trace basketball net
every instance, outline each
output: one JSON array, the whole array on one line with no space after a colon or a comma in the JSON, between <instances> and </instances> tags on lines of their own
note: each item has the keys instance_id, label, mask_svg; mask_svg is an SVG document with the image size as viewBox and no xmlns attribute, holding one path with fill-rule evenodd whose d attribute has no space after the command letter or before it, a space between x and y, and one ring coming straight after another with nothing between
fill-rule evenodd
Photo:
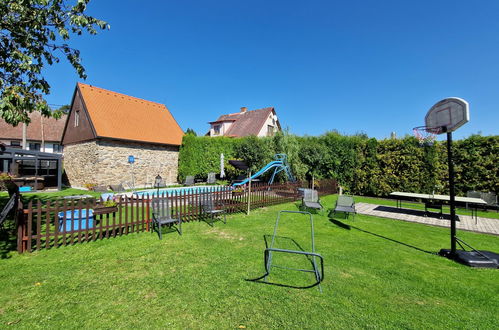
<instances>
[{"instance_id":1,"label":"basketball net","mask_svg":"<svg viewBox=\"0 0 499 330\"><path fill-rule=\"evenodd\" d=\"M442 129L440 127L418 126L420 127L415 127L413 130L415 136L418 140L421 146L431 146L435 143L437 134L441 133Z\"/></svg>"}]
</instances>

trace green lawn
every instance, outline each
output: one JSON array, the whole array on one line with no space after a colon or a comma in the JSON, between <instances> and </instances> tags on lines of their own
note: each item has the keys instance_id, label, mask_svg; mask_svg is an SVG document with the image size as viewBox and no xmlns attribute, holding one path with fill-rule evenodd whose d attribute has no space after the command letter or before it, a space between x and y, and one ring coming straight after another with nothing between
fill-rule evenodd
<instances>
[{"instance_id":1,"label":"green lawn","mask_svg":"<svg viewBox=\"0 0 499 330\"><path fill-rule=\"evenodd\" d=\"M443 228L360 215L354 221L339 219L331 221L325 214L315 215L316 249L325 259L325 277L322 294L317 287L309 289L295 289L244 281L263 274L264 235L272 234L276 214L279 209L298 209L294 203L252 211L250 216L239 214L230 216L226 225L220 222L211 227L202 221L183 224L184 236L166 232L161 242L155 234L143 233L22 255L13 254L7 259L0 259L0 327L11 325L22 328L244 328L398 328L430 329L434 328L493 329L499 324L499 271L492 269L472 269L435 255L439 249L449 247L449 231ZM305 248L309 242L309 232L305 219L292 216L282 219L280 236L292 237ZM473 246L499 252L498 236L459 232L459 236ZM313 282L307 274L282 270L272 275L270 279L283 284L301 285ZM324 205L333 205L336 196L328 196L322 199ZM287 258L281 262L303 264L302 258ZM278 243L289 244L289 240L283 239Z\"/></svg>"}]
</instances>

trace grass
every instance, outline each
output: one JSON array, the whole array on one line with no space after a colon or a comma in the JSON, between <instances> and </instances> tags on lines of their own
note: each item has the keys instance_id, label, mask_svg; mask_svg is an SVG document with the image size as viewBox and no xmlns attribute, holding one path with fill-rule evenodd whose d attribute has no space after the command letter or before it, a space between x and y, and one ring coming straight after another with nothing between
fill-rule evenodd
<instances>
[{"instance_id":1,"label":"grass","mask_svg":"<svg viewBox=\"0 0 499 330\"><path fill-rule=\"evenodd\" d=\"M325 258L325 277L322 295L317 288L295 289L244 281L263 275L264 235L272 234L277 211L281 209L297 210L296 204L284 204L254 211L248 216L240 214L230 216L226 225L220 222L211 227L201 221L183 224L184 235L165 233L161 242L155 233L143 233L11 257L0 261L0 328L10 324L25 328L167 328L291 328L438 328L494 329L499 323L498 271L493 269L472 269L435 255L439 249L449 247L449 229L360 215L353 220L328 219L325 212L314 216L316 249ZM309 230L303 218L291 216L282 219L279 235L291 237L305 247L309 241ZM499 237L467 232L458 232L460 237L481 249L499 251ZM276 271L269 280L285 284L299 285L313 282L307 274L288 271ZM322 198L324 205L334 205L335 195ZM288 259L284 263L304 263L302 259ZM285 238L278 243L290 243Z\"/></svg>"}]
</instances>

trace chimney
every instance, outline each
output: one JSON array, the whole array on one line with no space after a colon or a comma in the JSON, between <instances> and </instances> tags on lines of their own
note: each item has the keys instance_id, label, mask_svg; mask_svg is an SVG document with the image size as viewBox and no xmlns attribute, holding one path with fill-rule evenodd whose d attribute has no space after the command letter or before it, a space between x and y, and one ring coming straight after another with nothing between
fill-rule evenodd
<instances>
[{"instance_id":1,"label":"chimney","mask_svg":"<svg viewBox=\"0 0 499 330\"><path fill-rule=\"evenodd\" d=\"M247 107L241 107L240 109L240 113L245 113L247 111Z\"/></svg>"}]
</instances>

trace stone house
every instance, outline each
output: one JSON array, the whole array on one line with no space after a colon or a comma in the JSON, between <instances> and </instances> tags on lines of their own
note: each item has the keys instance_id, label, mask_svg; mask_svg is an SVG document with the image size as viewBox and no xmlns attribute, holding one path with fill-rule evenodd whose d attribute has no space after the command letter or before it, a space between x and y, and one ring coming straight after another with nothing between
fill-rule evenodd
<instances>
[{"instance_id":1,"label":"stone house","mask_svg":"<svg viewBox=\"0 0 499 330\"><path fill-rule=\"evenodd\" d=\"M240 137L253 135L258 137L269 136L273 136L276 132L282 130L274 108L270 107L248 111L246 107L242 107L240 112L220 116L217 120L209 123L211 126L207 135L213 137L221 136L236 137Z\"/></svg>"},{"instance_id":2,"label":"stone house","mask_svg":"<svg viewBox=\"0 0 499 330\"><path fill-rule=\"evenodd\" d=\"M82 187L86 184L106 185L127 182L133 182L136 187L144 187L152 183L156 175L161 175L165 182L171 184L177 181L179 147L184 133L165 105L125 95L78 82L74 92L69 115L63 134L62 141L64 148L64 167L70 185L74 187ZM133 156L135 161L129 164L129 156Z\"/></svg>"}]
</instances>

